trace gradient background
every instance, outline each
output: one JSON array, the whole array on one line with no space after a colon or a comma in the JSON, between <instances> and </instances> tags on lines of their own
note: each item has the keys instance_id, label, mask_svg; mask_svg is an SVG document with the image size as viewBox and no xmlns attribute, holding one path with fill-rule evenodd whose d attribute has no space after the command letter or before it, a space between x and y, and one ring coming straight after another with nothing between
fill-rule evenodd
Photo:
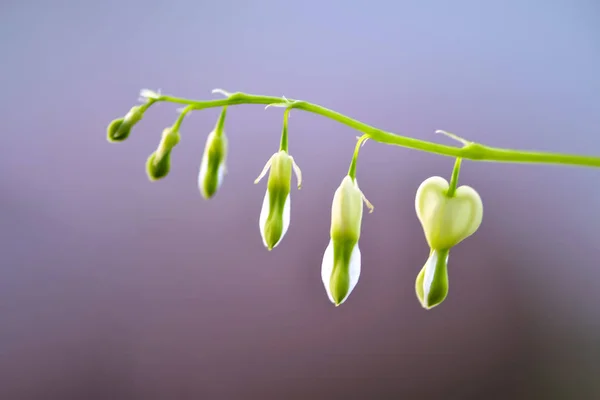
<instances>
[{"instance_id":1,"label":"gradient background","mask_svg":"<svg viewBox=\"0 0 600 400\"><path fill-rule=\"evenodd\" d=\"M249 105L231 108L225 125L231 143L227 179L214 201L202 201L195 182L205 139L219 115L217 108L196 113L186 119L169 178L154 184L146 179L144 161L157 145L162 129L174 122L176 105L155 105L125 144L107 144L105 130L109 121L126 113L145 87L180 96L209 99L213 88L306 99L337 110L381 128L423 139L455 144L433 132L441 128L492 146L600 155L600 3L596 1L237 1L2 1L0 15L2 155L0 159L0 399L600 399L600 266L598 262L600 171L591 169L464 162L461 183L476 187L485 202L485 217L479 232L450 253L450 295L440 308L425 312L414 295L414 280L427 257L428 248L413 208L416 188L427 176L450 176L453 159L369 142L363 149L357 173L361 187L376 208L364 216L361 243L363 270L358 286L341 308L330 305L320 279L320 259L327 244L332 195L348 168L357 132L321 117L296 111L290 119L290 150L304 172L304 190L293 192L291 227L284 241L270 254L262 246L257 222L266 183L252 183L278 145L282 110Z\"/></svg>"}]
</instances>

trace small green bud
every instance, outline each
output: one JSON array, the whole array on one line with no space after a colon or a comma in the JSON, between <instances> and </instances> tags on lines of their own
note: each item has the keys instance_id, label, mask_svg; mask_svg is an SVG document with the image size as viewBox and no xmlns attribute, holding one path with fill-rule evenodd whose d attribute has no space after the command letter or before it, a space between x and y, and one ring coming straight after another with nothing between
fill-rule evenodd
<instances>
[{"instance_id":1,"label":"small green bud","mask_svg":"<svg viewBox=\"0 0 600 400\"><path fill-rule=\"evenodd\" d=\"M459 186L452 197L448 197L449 184L444 178L435 176L427 179L418 188L415 200L416 213L424 231L429 247L435 249L449 249L476 232L482 222L483 212L483 206L479 194L472 188L468 186Z\"/></svg>"},{"instance_id":2,"label":"small green bud","mask_svg":"<svg viewBox=\"0 0 600 400\"><path fill-rule=\"evenodd\" d=\"M150 155L147 160L146 167L147 175L151 181L155 181L166 177L170 170L170 158L171 152L169 151L160 154L158 150Z\"/></svg>"},{"instance_id":3,"label":"small green bud","mask_svg":"<svg viewBox=\"0 0 600 400\"><path fill-rule=\"evenodd\" d=\"M146 167L147 174L150 180L155 181L163 178L167 176L170 170L170 164L171 150L180 142L180 135L178 131L171 128L163 129L162 138L157 150L150 155L147 160Z\"/></svg>"},{"instance_id":4,"label":"small green bud","mask_svg":"<svg viewBox=\"0 0 600 400\"><path fill-rule=\"evenodd\" d=\"M120 142L125 140L129 136L131 128L128 124L124 123L124 118L119 118L112 121L109 125L107 131L107 140L110 142Z\"/></svg>"},{"instance_id":5,"label":"small green bud","mask_svg":"<svg viewBox=\"0 0 600 400\"><path fill-rule=\"evenodd\" d=\"M295 173L298 181L298 188L301 188L301 172L294 160L286 151L281 150L270 158L263 170L254 183L258 183L270 169L266 193L264 197L259 220L260 232L265 246L269 251L276 247L285 235L289 227L290 221L291 202L290 191L292 176L292 169Z\"/></svg>"},{"instance_id":6,"label":"small green bud","mask_svg":"<svg viewBox=\"0 0 600 400\"><path fill-rule=\"evenodd\" d=\"M221 186L226 169L226 161L228 145L228 141L224 132L220 132L213 130L208 136L206 142L203 156L199 172L198 183L201 194L206 199L212 198Z\"/></svg>"},{"instance_id":7,"label":"small green bud","mask_svg":"<svg viewBox=\"0 0 600 400\"><path fill-rule=\"evenodd\" d=\"M431 250L429 257L416 279L415 287L417 296L422 306L427 309L431 309L443 302L447 295L449 286L447 266L449 250Z\"/></svg>"},{"instance_id":8,"label":"small green bud","mask_svg":"<svg viewBox=\"0 0 600 400\"><path fill-rule=\"evenodd\" d=\"M330 241L325 251L321 268L322 280L329 298L331 302L338 306L344 302L357 284L361 269L361 255L358 243L360 236L363 207L363 200L372 209L370 205L359 188L356 179L346 176L334 194L331 215Z\"/></svg>"},{"instance_id":9,"label":"small green bud","mask_svg":"<svg viewBox=\"0 0 600 400\"><path fill-rule=\"evenodd\" d=\"M133 106L130 110L125 117L116 119L112 121L109 125L107 129L107 140L110 142L120 142L126 140L130 134L132 127L141 120L143 116L144 110L141 106Z\"/></svg>"}]
</instances>

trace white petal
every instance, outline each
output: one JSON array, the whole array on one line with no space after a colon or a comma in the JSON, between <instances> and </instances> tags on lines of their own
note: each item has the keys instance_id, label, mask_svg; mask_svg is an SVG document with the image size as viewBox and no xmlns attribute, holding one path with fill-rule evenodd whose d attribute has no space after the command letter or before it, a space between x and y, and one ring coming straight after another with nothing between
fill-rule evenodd
<instances>
[{"instance_id":1,"label":"white petal","mask_svg":"<svg viewBox=\"0 0 600 400\"><path fill-rule=\"evenodd\" d=\"M294 172L296 176L297 181L297 185L298 189L301 189L302 183L302 175L300 167L297 165L293 157L291 155L290 158L292 160L292 164Z\"/></svg>"},{"instance_id":2,"label":"white petal","mask_svg":"<svg viewBox=\"0 0 600 400\"><path fill-rule=\"evenodd\" d=\"M330 281L333 269L333 242L331 239L325 251L321 267L322 281L330 301L333 303L335 303L330 290Z\"/></svg>"},{"instance_id":3,"label":"white petal","mask_svg":"<svg viewBox=\"0 0 600 400\"><path fill-rule=\"evenodd\" d=\"M331 239L325 251L321 267L322 281L330 301L335 304L330 288L330 284L334 261L333 241ZM357 284L360 276L361 268L361 255L358 243L353 248L350 259L349 272L349 287L346 296L340 301L339 305L343 304L349 296Z\"/></svg>"},{"instance_id":4,"label":"white petal","mask_svg":"<svg viewBox=\"0 0 600 400\"><path fill-rule=\"evenodd\" d=\"M262 239L264 246L268 247L265 237L265 226L270 210L269 191L267 188L264 198L259 219L259 226Z\"/></svg>"},{"instance_id":5,"label":"white petal","mask_svg":"<svg viewBox=\"0 0 600 400\"><path fill-rule=\"evenodd\" d=\"M283 211L282 216L283 219L282 224L282 232L279 241L272 247L276 247L281 241L285 235L288 229L290 224L291 204L291 197L289 193L288 195L285 202Z\"/></svg>"},{"instance_id":6,"label":"white petal","mask_svg":"<svg viewBox=\"0 0 600 400\"><path fill-rule=\"evenodd\" d=\"M225 161L223 160L218 169L218 176L217 191L221 186L226 170Z\"/></svg>"},{"instance_id":7,"label":"white petal","mask_svg":"<svg viewBox=\"0 0 600 400\"><path fill-rule=\"evenodd\" d=\"M342 304L346 300L358 282L361 270L361 255L358 243L357 243L354 248L351 255L349 270L350 280L349 290L347 296L339 303Z\"/></svg>"},{"instance_id":8,"label":"white petal","mask_svg":"<svg viewBox=\"0 0 600 400\"><path fill-rule=\"evenodd\" d=\"M207 157L203 157L201 163L198 179L198 185L201 192L204 197L208 197L205 191L205 187L204 183L206 178L207 168L208 166Z\"/></svg>"}]
</instances>

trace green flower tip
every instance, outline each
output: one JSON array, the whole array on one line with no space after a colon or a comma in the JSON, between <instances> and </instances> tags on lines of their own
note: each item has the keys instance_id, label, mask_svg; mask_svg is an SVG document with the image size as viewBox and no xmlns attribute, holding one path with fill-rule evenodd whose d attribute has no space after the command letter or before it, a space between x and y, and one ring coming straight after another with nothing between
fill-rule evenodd
<instances>
[{"instance_id":1,"label":"green flower tip","mask_svg":"<svg viewBox=\"0 0 600 400\"><path fill-rule=\"evenodd\" d=\"M170 170L170 151L165 152L162 154L158 155L158 150L150 155L147 160L146 166L146 170L148 177L151 181L156 181L163 178L167 176Z\"/></svg>"},{"instance_id":2,"label":"green flower tip","mask_svg":"<svg viewBox=\"0 0 600 400\"><path fill-rule=\"evenodd\" d=\"M449 287L447 266L449 250L432 250L430 256L418 275L415 284L416 294L423 308L429 310L441 304L447 298Z\"/></svg>"},{"instance_id":3,"label":"green flower tip","mask_svg":"<svg viewBox=\"0 0 600 400\"><path fill-rule=\"evenodd\" d=\"M127 139L129 135L131 130L131 126L123 121L126 119L122 118L119 118L112 121L109 125L107 129L107 140L112 143L121 142Z\"/></svg>"},{"instance_id":4,"label":"green flower tip","mask_svg":"<svg viewBox=\"0 0 600 400\"><path fill-rule=\"evenodd\" d=\"M119 142L123 141L127 139L130 133L133 126L141 120L143 116L144 110L141 106L133 106L130 110L123 118L119 118L112 121L109 125L107 129L107 138L109 142Z\"/></svg>"}]
</instances>

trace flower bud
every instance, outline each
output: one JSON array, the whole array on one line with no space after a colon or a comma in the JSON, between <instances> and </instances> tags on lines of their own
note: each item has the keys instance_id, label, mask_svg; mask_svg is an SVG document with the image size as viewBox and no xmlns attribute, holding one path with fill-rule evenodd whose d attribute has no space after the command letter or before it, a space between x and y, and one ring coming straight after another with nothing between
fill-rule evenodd
<instances>
[{"instance_id":1,"label":"flower bud","mask_svg":"<svg viewBox=\"0 0 600 400\"><path fill-rule=\"evenodd\" d=\"M321 268L322 280L329 298L331 302L338 306L344 302L357 284L361 268L361 255L358 243L360 236L363 207L363 200L372 209L370 205L359 188L356 179L346 176L334 194L331 216L330 241L325 251Z\"/></svg>"},{"instance_id":2,"label":"flower bud","mask_svg":"<svg viewBox=\"0 0 600 400\"><path fill-rule=\"evenodd\" d=\"M434 176L424 181L418 188L415 201L416 212L423 229L430 248L435 249L449 249L476 232L482 222L483 212L483 205L480 197L474 189L468 186L459 186L452 197L446 196L450 185L444 178Z\"/></svg>"},{"instance_id":3,"label":"flower bud","mask_svg":"<svg viewBox=\"0 0 600 400\"><path fill-rule=\"evenodd\" d=\"M298 183L299 190L301 186L301 172L294 160L286 151L281 150L270 158L263 170L254 183L258 183L270 168L270 173L259 219L259 223L260 231L263 243L268 250L271 250L277 246L288 230L290 222L290 192L292 176L292 170L294 170Z\"/></svg>"},{"instance_id":4,"label":"flower bud","mask_svg":"<svg viewBox=\"0 0 600 400\"><path fill-rule=\"evenodd\" d=\"M107 129L107 138L109 142L119 142L123 141L127 139L131 131L132 127L142 119L144 111L142 106L133 106L124 118L119 118L112 121L109 125Z\"/></svg>"},{"instance_id":5,"label":"flower bud","mask_svg":"<svg viewBox=\"0 0 600 400\"><path fill-rule=\"evenodd\" d=\"M200 168L198 181L200 192L205 199L212 198L220 187L226 170L226 161L228 140L224 132L214 130L208 135Z\"/></svg>"},{"instance_id":6,"label":"flower bud","mask_svg":"<svg viewBox=\"0 0 600 400\"><path fill-rule=\"evenodd\" d=\"M415 287L417 296L422 306L428 310L442 303L448 294L448 275L447 266L449 250L444 250L431 250L429 258L420 272L417 277Z\"/></svg>"},{"instance_id":7,"label":"flower bud","mask_svg":"<svg viewBox=\"0 0 600 400\"><path fill-rule=\"evenodd\" d=\"M147 160L146 167L147 174L150 180L155 181L163 178L170 172L170 158L172 149L180 142L180 135L178 131L171 128L165 128L163 132L161 141L156 151L151 154Z\"/></svg>"}]
</instances>

